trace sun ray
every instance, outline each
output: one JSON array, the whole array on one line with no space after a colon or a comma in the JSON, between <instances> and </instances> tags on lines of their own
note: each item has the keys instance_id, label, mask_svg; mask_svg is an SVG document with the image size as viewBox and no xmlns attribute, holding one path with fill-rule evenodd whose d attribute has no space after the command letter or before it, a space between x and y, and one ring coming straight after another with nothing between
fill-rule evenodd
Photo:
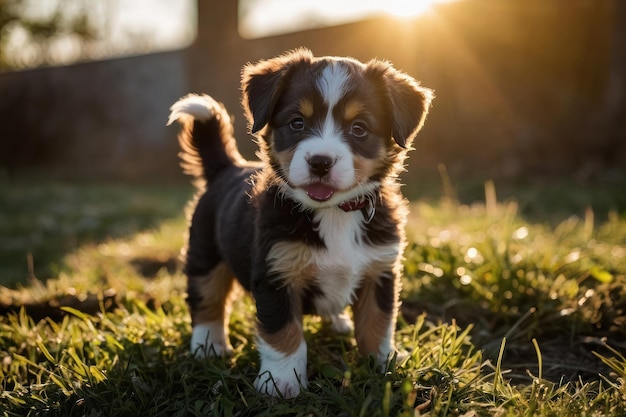
<instances>
[{"instance_id":1,"label":"sun ray","mask_svg":"<svg viewBox=\"0 0 626 417\"><path fill-rule=\"evenodd\" d=\"M246 7L240 8L240 31L244 37L251 38L293 32L300 30L335 25L355 21L374 16L386 15L401 19L415 18L427 13L437 4L451 2L459 0L386 0L382 2L378 0L303 0L296 3L283 0L246 0Z\"/></svg>"},{"instance_id":2,"label":"sun ray","mask_svg":"<svg viewBox=\"0 0 626 417\"><path fill-rule=\"evenodd\" d=\"M403 18L408 18L415 17L422 14L428 10L436 0L394 0L388 2L383 8L384 12L396 17Z\"/></svg>"},{"instance_id":3,"label":"sun ray","mask_svg":"<svg viewBox=\"0 0 626 417\"><path fill-rule=\"evenodd\" d=\"M443 3L448 3L459 0L390 0L381 6L384 12L398 18L411 18L419 16L426 13L438 4Z\"/></svg>"}]
</instances>

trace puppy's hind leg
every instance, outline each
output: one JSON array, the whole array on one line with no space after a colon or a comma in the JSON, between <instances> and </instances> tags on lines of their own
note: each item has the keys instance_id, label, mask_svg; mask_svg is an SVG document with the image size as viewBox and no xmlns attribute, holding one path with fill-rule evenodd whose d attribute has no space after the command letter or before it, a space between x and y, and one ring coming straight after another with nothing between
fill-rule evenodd
<instances>
[{"instance_id":1,"label":"puppy's hind leg","mask_svg":"<svg viewBox=\"0 0 626 417\"><path fill-rule=\"evenodd\" d=\"M192 325L191 351L196 357L219 356L232 354L232 347L228 338L228 324L231 310L232 296L235 285L234 275L228 266L222 262L216 265L207 275L188 277L188 301L191 313Z\"/></svg>"}]
</instances>

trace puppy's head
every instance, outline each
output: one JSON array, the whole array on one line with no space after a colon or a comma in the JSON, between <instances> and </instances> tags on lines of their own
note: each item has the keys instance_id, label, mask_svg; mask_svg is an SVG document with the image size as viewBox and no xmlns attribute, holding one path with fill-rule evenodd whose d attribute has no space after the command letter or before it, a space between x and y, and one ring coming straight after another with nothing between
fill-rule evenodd
<instances>
[{"instance_id":1,"label":"puppy's head","mask_svg":"<svg viewBox=\"0 0 626 417\"><path fill-rule=\"evenodd\" d=\"M243 103L252 134L257 134L261 148L261 156L268 161L289 196L309 208L325 207L360 198L375 190L383 179L397 172L417 132L421 129L433 96L431 90L422 87L412 78L396 70L387 62L374 60L365 64L349 58L326 57L316 58L307 49L300 49L275 58L244 67L242 77Z\"/></svg>"}]
</instances>

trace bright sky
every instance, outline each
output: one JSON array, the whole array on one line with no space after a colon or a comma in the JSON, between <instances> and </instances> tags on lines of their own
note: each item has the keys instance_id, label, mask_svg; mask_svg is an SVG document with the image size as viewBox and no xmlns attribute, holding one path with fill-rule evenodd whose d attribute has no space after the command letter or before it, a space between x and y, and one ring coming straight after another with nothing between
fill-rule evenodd
<instances>
[{"instance_id":1,"label":"bright sky","mask_svg":"<svg viewBox=\"0 0 626 417\"><path fill-rule=\"evenodd\" d=\"M344 23L361 19L373 15L388 14L400 17L412 17L424 12L434 3L452 1L452 0L270 0L240 0L240 20L239 29L243 36L251 38L296 31L304 29ZM131 1L121 0L113 0L115 4L113 18L116 30L120 38L130 31L141 33L146 32L153 34L153 42L167 49L187 43L192 39L195 32L194 21L196 0L135 0Z\"/></svg>"},{"instance_id":2,"label":"bright sky","mask_svg":"<svg viewBox=\"0 0 626 417\"><path fill-rule=\"evenodd\" d=\"M198 0L88 0L63 3L65 10L69 12L71 7L82 7L89 4L91 14L99 20L105 38L102 49L93 49L88 58L97 59L112 55L142 53L152 51L174 50L192 43L196 33L196 13ZM240 1L239 31L245 38L254 38L349 22L375 15L388 14L400 17L413 17L427 10L432 4L454 0L223 0L221 1ZM29 43L27 33L17 30L8 34L7 51L27 66L29 61L36 62L41 50ZM60 64L86 58L79 56L81 52L76 39L57 39L46 46L55 63ZM33 16L51 14L60 0L49 2L45 0L31 0L29 14Z\"/></svg>"},{"instance_id":3,"label":"bright sky","mask_svg":"<svg viewBox=\"0 0 626 417\"><path fill-rule=\"evenodd\" d=\"M77 1L55 0L29 0L24 3L24 18L45 21L57 11L59 4L63 7L59 9L71 16L80 15L80 8L89 7L88 11L103 39L85 47L77 36L58 36L51 38L44 44L33 42L29 32L18 24L8 25L2 33L4 53L15 68L26 68L43 64L66 64L85 59L98 59L120 55L177 49L185 46L192 42L196 33L196 0L81 0Z\"/></svg>"},{"instance_id":4,"label":"bright sky","mask_svg":"<svg viewBox=\"0 0 626 417\"><path fill-rule=\"evenodd\" d=\"M242 0L243 6L240 10L240 20L239 29L242 36L250 38L267 36L282 33L355 21L369 16L385 14L401 17L411 17L416 16L426 11L435 3L447 2L455 0L313 0Z\"/></svg>"},{"instance_id":5,"label":"bright sky","mask_svg":"<svg viewBox=\"0 0 626 417\"><path fill-rule=\"evenodd\" d=\"M195 24L196 6L196 0L135 0L131 1L123 0L104 0L114 3L112 9L110 38L115 42L124 42L129 34L135 34L139 36L147 36L150 43L161 49L169 49L178 48L191 42L196 32Z\"/></svg>"},{"instance_id":6,"label":"bright sky","mask_svg":"<svg viewBox=\"0 0 626 417\"><path fill-rule=\"evenodd\" d=\"M239 29L242 36L249 38L260 37L318 27L339 24L358 20L369 16L387 14L402 18L415 16L426 11L435 3L449 2L454 0L269 0L240 0L240 16ZM114 2L112 21L113 28L111 36L115 42L123 42L127 33L150 34L150 41L161 49L176 48L191 42L195 33L195 23L196 1L202 0L107 0Z\"/></svg>"}]
</instances>

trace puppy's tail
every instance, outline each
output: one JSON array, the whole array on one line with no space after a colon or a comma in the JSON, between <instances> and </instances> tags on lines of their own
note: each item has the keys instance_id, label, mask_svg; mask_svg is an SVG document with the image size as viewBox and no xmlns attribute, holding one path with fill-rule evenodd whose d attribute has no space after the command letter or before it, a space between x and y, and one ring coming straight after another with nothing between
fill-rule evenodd
<instances>
[{"instance_id":1,"label":"puppy's tail","mask_svg":"<svg viewBox=\"0 0 626 417\"><path fill-rule=\"evenodd\" d=\"M200 181L210 183L218 172L227 167L246 163L237 148L229 115L224 106L207 95L199 95L191 94L182 98L171 106L167 126L178 120L181 125L181 129L178 138L181 149L179 155L184 173L193 176Z\"/></svg>"}]
</instances>

